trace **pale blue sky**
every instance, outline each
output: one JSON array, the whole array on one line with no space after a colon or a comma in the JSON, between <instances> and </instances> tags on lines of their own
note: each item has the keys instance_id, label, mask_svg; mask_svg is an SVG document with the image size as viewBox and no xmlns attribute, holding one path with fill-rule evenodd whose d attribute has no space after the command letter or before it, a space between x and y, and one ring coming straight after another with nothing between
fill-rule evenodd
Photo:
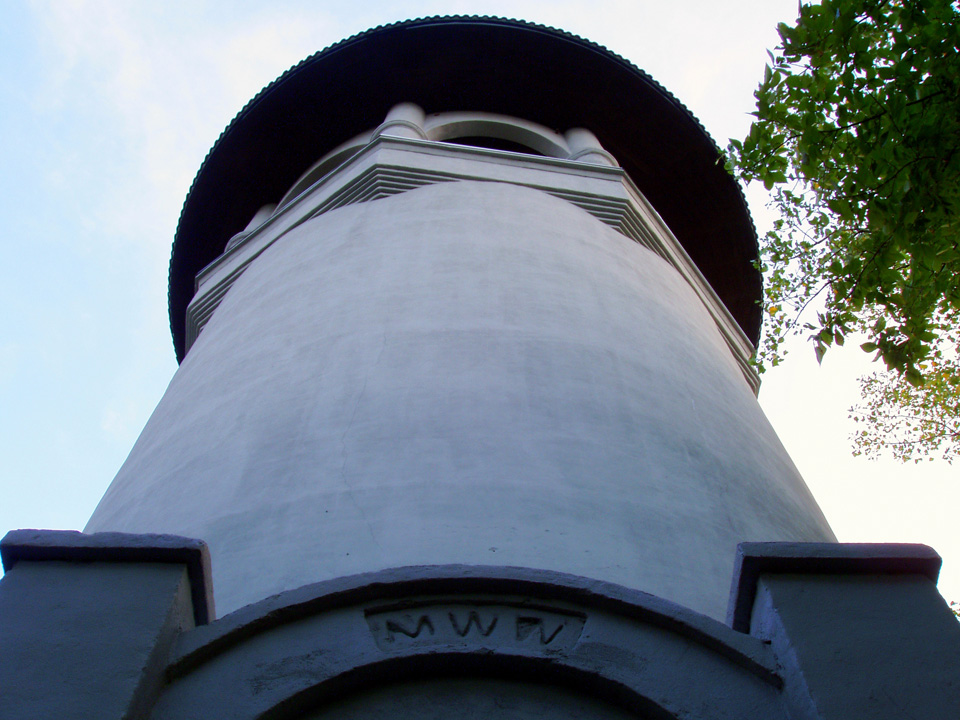
<instances>
[{"instance_id":1,"label":"pale blue sky","mask_svg":"<svg viewBox=\"0 0 960 720\"><path fill-rule=\"evenodd\" d=\"M605 45L646 70L686 104L720 144L747 131L752 98L779 20L793 20L797 0L712 1L474 2L140 2L64 0L31 3L9 0L0 10L0 242L5 260L0 269L0 532L19 527L81 528L125 457L176 368L166 315L166 275L171 243L182 201L206 152L232 117L261 87L307 55L346 36L386 22L433 14L474 13L512 16L560 27ZM927 542L946 557L940 588L947 597L960 598L960 542L953 528L960 491L960 471L939 462L908 466L850 458L846 409L856 398L855 376L870 367L859 351L831 352L819 370L808 348L798 347L785 367L765 376L760 399L841 540ZM747 194L759 227L769 222L762 191Z\"/></svg>"}]
</instances>

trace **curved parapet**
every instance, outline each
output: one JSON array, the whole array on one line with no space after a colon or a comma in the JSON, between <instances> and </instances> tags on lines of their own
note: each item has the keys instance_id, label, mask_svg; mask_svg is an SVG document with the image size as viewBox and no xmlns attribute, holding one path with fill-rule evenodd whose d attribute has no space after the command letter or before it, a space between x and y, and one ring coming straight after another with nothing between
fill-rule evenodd
<instances>
[{"instance_id":1,"label":"curved parapet","mask_svg":"<svg viewBox=\"0 0 960 720\"><path fill-rule=\"evenodd\" d=\"M524 717L575 718L677 718L721 720L786 718L775 659L767 644L685 609L640 592L572 576L519 568L448 566L398 569L305 587L273 597L181 635L166 674L170 681L153 710L153 719L181 718L187 708L210 720L273 717L325 718L414 717ZM211 692L211 688L230 688L230 692Z\"/></svg>"}]
</instances>

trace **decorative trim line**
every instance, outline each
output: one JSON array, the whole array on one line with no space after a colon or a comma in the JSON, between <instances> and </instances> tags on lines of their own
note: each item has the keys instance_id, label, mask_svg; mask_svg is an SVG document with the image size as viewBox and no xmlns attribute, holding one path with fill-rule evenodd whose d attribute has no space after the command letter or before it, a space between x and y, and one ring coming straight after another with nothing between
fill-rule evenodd
<instances>
[{"instance_id":1,"label":"decorative trim line","mask_svg":"<svg viewBox=\"0 0 960 720\"><path fill-rule=\"evenodd\" d=\"M755 394L759 391L760 379L750 360L755 348L651 204L647 202L622 169L582 162L392 136L379 136L333 171L282 204L275 214L245 236L234 236L228 250L197 274L195 294L186 312L186 351L191 347L233 283L263 250L295 227L326 212L352 204L368 202L432 184L470 180L506 182L539 190L579 207L618 232L646 247L671 264L694 290L713 319L748 385ZM475 160L475 173L423 167L424 155L461 167L464 160ZM572 178L594 182L597 192L586 192L558 180ZM410 165L389 161L411 159Z\"/></svg>"}]
</instances>

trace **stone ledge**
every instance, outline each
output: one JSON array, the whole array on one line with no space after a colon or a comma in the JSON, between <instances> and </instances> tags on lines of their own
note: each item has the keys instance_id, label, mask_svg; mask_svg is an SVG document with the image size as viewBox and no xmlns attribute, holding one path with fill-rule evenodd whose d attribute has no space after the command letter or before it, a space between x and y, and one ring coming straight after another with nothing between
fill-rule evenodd
<instances>
[{"instance_id":1,"label":"stone ledge","mask_svg":"<svg viewBox=\"0 0 960 720\"><path fill-rule=\"evenodd\" d=\"M936 583L942 562L940 557L931 547L921 544L863 543L746 542L738 545L726 623L739 632L749 633L751 614L759 578L763 574L842 575L888 575L921 574Z\"/></svg>"},{"instance_id":2,"label":"stone ledge","mask_svg":"<svg viewBox=\"0 0 960 720\"><path fill-rule=\"evenodd\" d=\"M0 557L4 571L9 572L19 561L38 562L49 561L72 562L177 563L186 565L190 583L196 625L206 625L215 618L210 554L206 544L200 540L173 535L106 532L87 534L76 531L21 529L9 531L0 542Z\"/></svg>"},{"instance_id":3,"label":"stone ledge","mask_svg":"<svg viewBox=\"0 0 960 720\"><path fill-rule=\"evenodd\" d=\"M613 584L557 572L514 567L445 565L397 568L307 585L241 608L208 625L179 635L164 674L166 684L150 715L153 720L177 720L199 714L210 720L248 720L280 716L340 717L341 701L364 703L379 692L388 702L409 683L413 693L451 676L469 682L491 677L509 678L522 693L538 697L537 688L560 685L577 696L605 699L625 712L614 717L677 718L785 718L782 682L771 647L760 639L734 631L721 623L658 597ZM417 707L390 715L366 708L348 717L418 717ZM487 717L467 708L444 708L445 716ZM425 704L436 700L429 690L419 696ZM230 693L210 693L214 687L231 687ZM601 713L584 713L576 716L609 717ZM546 710L543 717L561 716Z\"/></svg>"},{"instance_id":4,"label":"stone ledge","mask_svg":"<svg viewBox=\"0 0 960 720\"><path fill-rule=\"evenodd\" d=\"M188 674L196 667L257 635L308 617L330 612L339 608L375 602L380 610L385 606L407 606L411 597L484 597L487 604L496 603L495 598L516 596L619 616L664 630L722 657L773 687L780 688L781 682L768 648L753 638L734 633L720 622L657 596L615 584L554 571L500 566L440 565L393 568L314 583L281 593L243 607L202 628L198 628L182 636L170 664L168 675L172 679Z\"/></svg>"}]
</instances>

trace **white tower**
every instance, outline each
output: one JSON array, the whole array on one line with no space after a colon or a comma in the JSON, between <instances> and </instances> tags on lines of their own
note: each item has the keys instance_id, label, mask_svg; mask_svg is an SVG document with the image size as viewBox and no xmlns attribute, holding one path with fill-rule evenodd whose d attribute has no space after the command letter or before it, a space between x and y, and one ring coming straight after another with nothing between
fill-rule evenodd
<instances>
[{"instance_id":1,"label":"white tower","mask_svg":"<svg viewBox=\"0 0 960 720\"><path fill-rule=\"evenodd\" d=\"M0 541L0 717L183 720L440 718L882 720L955 717L960 703L960 626L935 586L941 558L928 546L838 544L755 401L756 379L747 361L759 327L755 234L738 187L718 164L716 147L688 111L646 75L603 49L560 32L504 19L448 18L408 22L367 32L309 58L262 92L228 127L207 158L185 203L171 262L170 310L180 369L88 525L90 533L15 529Z\"/></svg>"},{"instance_id":2,"label":"white tower","mask_svg":"<svg viewBox=\"0 0 960 720\"><path fill-rule=\"evenodd\" d=\"M397 567L460 563L560 571L643 590L720 619L725 611L736 544L747 540L833 541L830 528L756 403L757 380L748 362L759 328L755 235L743 198L717 161L716 146L686 109L647 75L600 47L556 31L510 21L450 18L406 23L361 34L307 59L260 93L231 123L204 161L184 206L170 269L170 311L180 369L85 530L175 534L204 539L211 548L217 605L221 613L314 581Z\"/></svg>"}]
</instances>

